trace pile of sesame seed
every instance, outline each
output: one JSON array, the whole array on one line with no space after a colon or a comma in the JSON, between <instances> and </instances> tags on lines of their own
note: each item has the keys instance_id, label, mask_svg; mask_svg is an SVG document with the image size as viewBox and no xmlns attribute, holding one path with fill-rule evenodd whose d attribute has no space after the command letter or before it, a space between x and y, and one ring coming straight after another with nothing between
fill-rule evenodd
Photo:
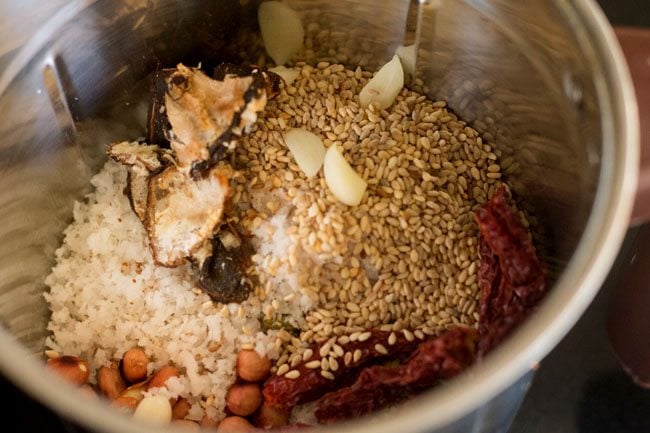
<instances>
[{"instance_id":1,"label":"pile of sesame seed","mask_svg":"<svg viewBox=\"0 0 650 433\"><path fill-rule=\"evenodd\" d=\"M266 224L279 214L286 220L289 243L286 254L253 257L256 264L251 270L259 283L254 292L264 304L263 315L271 320L295 304L294 293L278 299L273 292L278 277L294 276L301 295L306 295L313 303L294 324L299 332L280 331L277 343L280 353L274 372L292 379L300 376L295 367L303 361L311 368L321 368L324 377L332 376L342 362L347 364L359 354L342 349L348 342L367 339L371 328L391 332L387 342L376 346L377 353L389 352L398 332L408 339L424 338L452 325L478 325L478 231L472 213L501 186L498 152L482 140L478 133L446 108L445 101L436 101L404 88L392 106L384 111L373 105L366 109L359 108L358 95L372 74L359 68L350 70L339 64L320 63L315 67L299 63L300 76L271 101L249 135L237 147L234 164L247 175L236 178L233 203L263 203L242 206L233 221L252 233L264 226L271 237L276 227ZM282 133L292 128L303 128L319 136L327 147L337 144L350 164L369 185L360 205L352 208L342 204L329 192L321 173L307 180L284 143ZM320 360L311 361L314 343L320 343Z\"/></svg>"}]
</instances>

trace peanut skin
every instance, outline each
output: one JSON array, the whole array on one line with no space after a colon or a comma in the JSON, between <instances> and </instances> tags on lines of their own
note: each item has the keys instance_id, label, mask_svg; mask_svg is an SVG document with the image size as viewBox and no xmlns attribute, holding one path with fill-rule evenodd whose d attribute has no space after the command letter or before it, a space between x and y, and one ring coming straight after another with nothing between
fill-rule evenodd
<instances>
[{"instance_id":1,"label":"peanut skin","mask_svg":"<svg viewBox=\"0 0 650 433\"><path fill-rule=\"evenodd\" d=\"M288 424L288 415L283 411L279 409L269 406L263 403L255 417L255 425L256 427L269 430L270 429L275 429L284 426Z\"/></svg>"},{"instance_id":2,"label":"peanut skin","mask_svg":"<svg viewBox=\"0 0 650 433\"><path fill-rule=\"evenodd\" d=\"M165 386L165 382L172 377L178 377L180 374L179 370L175 367L171 366L164 366L154 373L152 377L148 384L148 390L153 388Z\"/></svg>"},{"instance_id":3,"label":"peanut skin","mask_svg":"<svg viewBox=\"0 0 650 433\"><path fill-rule=\"evenodd\" d=\"M208 415L204 415L201 420L200 423L201 427L205 429L215 428L219 426L219 421L209 417Z\"/></svg>"},{"instance_id":4,"label":"peanut skin","mask_svg":"<svg viewBox=\"0 0 650 433\"><path fill-rule=\"evenodd\" d=\"M255 350L243 350L238 353L236 364L236 370L239 377L246 381L253 382L257 382L266 378L270 371L271 363L268 357L261 357Z\"/></svg>"},{"instance_id":5,"label":"peanut skin","mask_svg":"<svg viewBox=\"0 0 650 433\"><path fill-rule=\"evenodd\" d=\"M255 412L262 402L262 396L260 388L257 384L237 384L230 387L226 397L226 403L227 407L233 414L241 416L247 416L252 414Z\"/></svg>"},{"instance_id":6,"label":"peanut skin","mask_svg":"<svg viewBox=\"0 0 650 433\"><path fill-rule=\"evenodd\" d=\"M124 390L121 396L126 397L132 397L139 401L143 399L143 393L146 388L146 382L141 382L139 383L133 384Z\"/></svg>"},{"instance_id":7,"label":"peanut skin","mask_svg":"<svg viewBox=\"0 0 650 433\"><path fill-rule=\"evenodd\" d=\"M135 398L126 396L119 396L111 402L111 405L123 409L127 409L131 411L135 410L139 402L139 400Z\"/></svg>"},{"instance_id":8,"label":"peanut skin","mask_svg":"<svg viewBox=\"0 0 650 433\"><path fill-rule=\"evenodd\" d=\"M101 367L97 373L97 380L99 389L103 395L107 397L110 400L115 400L125 391L126 387L122 380L120 373L117 368L107 367Z\"/></svg>"},{"instance_id":9,"label":"peanut skin","mask_svg":"<svg viewBox=\"0 0 650 433\"><path fill-rule=\"evenodd\" d=\"M180 398L174 405L172 409L172 418L174 419L181 420L185 418L190 411L191 405L186 399Z\"/></svg>"},{"instance_id":10,"label":"peanut skin","mask_svg":"<svg viewBox=\"0 0 650 433\"><path fill-rule=\"evenodd\" d=\"M134 348L129 350L124 354L121 365L122 373L126 380L131 383L137 382L145 378L147 374L148 357L142 348Z\"/></svg>"},{"instance_id":11,"label":"peanut skin","mask_svg":"<svg viewBox=\"0 0 650 433\"><path fill-rule=\"evenodd\" d=\"M86 383L89 377L90 371L89 365L86 361L74 356L61 356L57 358L49 359L46 364L49 369L70 382L80 386Z\"/></svg>"}]
</instances>

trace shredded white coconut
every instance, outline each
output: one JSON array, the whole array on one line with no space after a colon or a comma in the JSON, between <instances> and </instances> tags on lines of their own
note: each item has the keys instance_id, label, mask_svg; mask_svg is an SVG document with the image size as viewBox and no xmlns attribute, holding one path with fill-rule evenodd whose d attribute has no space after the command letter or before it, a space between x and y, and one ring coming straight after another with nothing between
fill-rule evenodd
<instances>
[{"instance_id":1,"label":"shredded white coconut","mask_svg":"<svg viewBox=\"0 0 650 433\"><path fill-rule=\"evenodd\" d=\"M45 296L53 313L48 328L52 333L47 342L47 347L62 353L76 355L88 360L93 371L120 359L127 350L136 346L143 348L151 360L147 370L150 374L156 369L171 363L181 368L182 378L168 380L167 387L151 391L152 395L158 393L171 397L185 397L192 405L189 419L200 419L206 411L199 403L213 396L214 402L208 413L216 420L224 416L226 390L235 380L236 353L245 345L251 345L261 354L277 358L276 331L261 332L259 318L264 304L253 296L243 304L220 305L211 303L209 296L195 289L195 276L187 266L167 268L154 265L149 249L144 228L132 210L123 192L126 181L126 169L113 162L108 162L102 171L91 180L95 190L74 206L74 221L65 231L63 245L56 251L56 264L46 280L51 289ZM219 347L211 352L207 346L216 342Z\"/></svg>"}]
</instances>

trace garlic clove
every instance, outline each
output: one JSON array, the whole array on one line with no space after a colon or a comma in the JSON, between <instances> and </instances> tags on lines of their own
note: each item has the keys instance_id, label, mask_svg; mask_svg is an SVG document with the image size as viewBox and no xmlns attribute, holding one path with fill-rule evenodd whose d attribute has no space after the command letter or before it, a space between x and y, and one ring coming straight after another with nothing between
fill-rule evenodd
<instances>
[{"instance_id":1,"label":"garlic clove","mask_svg":"<svg viewBox=\"0 0 650 433\"><path fill-rule=\"evenodd\" d=\"M274 73L280 76L285 82L288 85L292 84L299 75L299 71L295 69L291 68L287 68L283 66L275 66L277 67L270 68L269 71Z\"/></svg>"},{"instance_id":2,"label":"garlic clove","mask_svg":"<svg viewBox=\"0 0 650 433\"><path fill-rule=\"evenodd\" d=\"M399 57L395 55L392 60L385 64L364 87L359 94L360 105L366 109L373 102L378 103L382 109L386 109L392 105L395 99L402 89L404 84L404 72Z\"/></svg>"},{"instance_id":3,"label":"garlic clove","mask_svg":"<svg viewBox=\"0 0 650 433\"><path fill-rule=\"evenodd\" d=\"M399 46L396 51L396 55L399 57L405 74L410 76L414 76L415 72L416 64L416 60L415 45L410 45L406 46Z\"/></svg>"},{"instance_id":4,"label":"garlic clove","mask_svg":"<svg viewBox=\"0 0 650 433\"><path fill-rule=\"evenodd\" d=\"M331 193L341 202L349 206L354 206L359 205L367 188L367 184L363 179L348 163L338 149L336 145L332 145L327 151L325 157L323 166L325 181Z\"/></svg>"},{"instance_id":5,"label":"garlic clove","mask_svg":"<svg viewBox=\"0 0 650 433\"><path fill-rule=\"evenodd\" d=\"M284 134L284 140L298 165L304 173L306 177L310 178L317 174L323 164L326 152L324 145L320 138L316 135L308 131L301 129L292 129Z\"/></svg>"},{"instance_id":6,"label":"garlic clove","mask_svg":"<svg viewBox=\"0 0 650 433\"><path fill-rule=\"evenodd\" d=\"M304 34L304 29L299 16L295 11L279 1L270 1L261 3L258 9L258 20L260 27L263 42L266 50L269 55L277 65L283 65L293 57L303 46Z\"/></svg>"},{"instance_id":7,"label":"garlic clove","mask_svg":"<svg viewBox=\"0 0 650 433\"><path fill-rule=\"evenodd\" d=\"M142 399L134 411L133 418L140 421L156 425L165 425L169 424L172 418L172 408L168 398L161 395L157 395L155 396L149 396Z\"/></svg>"}]
</instances>

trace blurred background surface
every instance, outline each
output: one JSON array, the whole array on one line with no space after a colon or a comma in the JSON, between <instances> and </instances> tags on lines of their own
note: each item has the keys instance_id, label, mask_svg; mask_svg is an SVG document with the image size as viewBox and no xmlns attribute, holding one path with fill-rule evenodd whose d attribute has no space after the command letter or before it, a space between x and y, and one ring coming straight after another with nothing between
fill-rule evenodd
<instances>
[{"instance_id":1,"label":"blurred background surface","mask_svg":"<svg viewBox=\"0 0 650 433\"><path fill-rule=\"evenodd\" d=\"M538 373L509 433L635 433L650 432L650 391L636 387L619 366L608 345L605 328L606 307L612 290L639 254L650 254L650 225L630 230L618 260L602 290L581 320L550 355L541 363ZM29 38L31 34L69 0L22 0L18 1L0 1L0 71L6 66L16 52ZM4 400L5 431L53 433L75 432L80 433L84 431L62 419L28 397L0 376L0 395L10 396ZM598 0L612 24L650 28L650 2L646 0Z\"/></svg>"}]
</instances>

